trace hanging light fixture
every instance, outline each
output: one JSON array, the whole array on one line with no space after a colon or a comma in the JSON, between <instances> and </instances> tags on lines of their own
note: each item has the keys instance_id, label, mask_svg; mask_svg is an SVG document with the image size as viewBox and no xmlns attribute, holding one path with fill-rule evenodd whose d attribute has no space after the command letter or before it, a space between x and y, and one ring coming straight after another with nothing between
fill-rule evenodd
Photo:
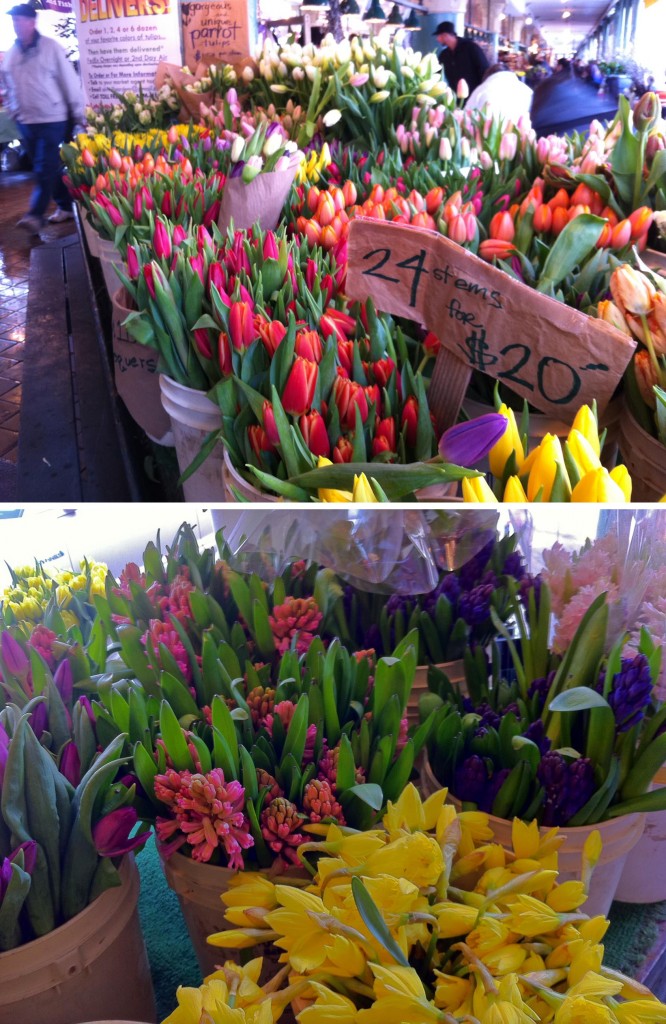
<instances>
[{"instance_id":1,"label":"hanging light fixture","mask_svg":"<svg viewBox=\"0 0 666 1024\"><path fill-rule=\"evenodd\" d=\"M562 14L562 19L565 20L569 19L571 16L571 11L565 9Z\"/></svg>"},{"instance_id":2,"label":"hanging light fixture","mask_svg":"<svg viewBox=\"0 0 666 1024\"><path fill-rule=\"evenodd\" d=\"M355 16L360 14L360 9L357 0L344 0L340 8L341 14L347 16Z\"/></svg>"},{"instance_id":3,"label":"hanging light fixture","mask_svg":"<svg viewBox=\"0 0 666 1024\"><path fill-rule=\"evenodd\" d=\"M390 13L387 19L387 25L394 26L397 28L403 27L403 20L398 7L398 3L394 3Z\"/></svg>"},{"instance_id":4,"label":"hanging light fixture","mask_svg":"<svg viewBox=\"0 0 666 1024\"><path fill-rule=\"evenodd\" d=\"M329 9L329 4L328 0L305 0L301 4L301 11L321 12Z\"/></svg>"},{"instance_id":5,"label":"hanging light fixture","mask_svg":"<svg viewBox=\"0 0 666 1024\"><path fill-rule=\"evenodd\" d=\"M378 0L371 0L369 7L363 15L362 20L370 24L382 24L386 23L387 18Z\"/></svg>"},{"instance_id":6,"label":"hanging light fixture","mask_svg":"<svg viewBox=\"0 0 666 1024\"><path fill-rule=\"evenodd\" d=\"M531 15L528 15L525 19L525 25L529 26L533 24L533 19Z\"/></svg>"},{"instance_id":7,"label":"hanging light fixture","mask_svg":"<svg viewBox=\"0 0 666 1024\"><path fill-rule=\"evenodd\" d=\"M414 9L412 9L405 24L405 28L411 32L418 31L422 31L422 26L417 15L417 11Z\"/></svg>"}]
</instances>

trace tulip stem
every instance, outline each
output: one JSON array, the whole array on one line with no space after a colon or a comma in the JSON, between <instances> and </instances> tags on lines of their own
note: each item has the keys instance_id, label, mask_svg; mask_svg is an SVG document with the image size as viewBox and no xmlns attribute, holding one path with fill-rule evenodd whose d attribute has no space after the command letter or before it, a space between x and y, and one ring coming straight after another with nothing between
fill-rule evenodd
<instances>
[{"instance_id":1,"label":"tulip stem","mask_svg":"<svg viewBox=\"0 0 666 1024\"><path fill-rule=\"evenodd\" d=\"M640 199L643 180L643 173L645 157L646 139L647 137L645 132L641 131L638 135L638 143L639 149L634 178L633 199L633 204L632 209L636 210L640 205Z\"/></svg>"}]
</instances>

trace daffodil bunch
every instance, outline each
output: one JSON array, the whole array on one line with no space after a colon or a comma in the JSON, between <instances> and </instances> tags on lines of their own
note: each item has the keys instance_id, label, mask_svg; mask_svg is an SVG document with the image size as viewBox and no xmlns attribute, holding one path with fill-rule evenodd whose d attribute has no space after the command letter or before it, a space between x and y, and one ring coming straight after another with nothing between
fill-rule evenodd
<instances>
[{"instance_id":1,"label":"daffodil bunch","mask_svg":"<svg viewBox=\"0 0 666 1024\"><path fill-rule=\"evenodd\" d=\"M285 652L273 666L258 660L241 665L231 645L204 644L200 663L192 661L189 681L172 657L155 687L130 678L100 685L95 712L101 735L126 735L141 793L134 803L141 818L154 822L167 857L179 850L198 860L242 868L247 857L260 866L298 864L298 848L306 842L312 826L330 819L359 829L370 827L388 799L397 797L407 782L428 732L428 722L409 739L404 713L416 665L415 637L409 634L389 658L377 659L370 650L351 655L336 640L327 646L305 626L317 627L317 616L311 612L300 633L292 634L293 617L276 623L279 648Z\"/></svg>"},{"instance_id":2,"label":"daffodil bunch","mask_svg":"<svg viewBox=\"0 0 666 1024\"><path fill-rule=\"evenodd\" d=\"M666 283L662 277L649 271L643 264L639 271L626 263L614 270L610 283L612 299L599 302L597 312L600 317L640 342L640 346L625 374L626 393L632 412L643 428L666 444Z\"/></svg>"},{"instance_id":3,"label":"daffodil bunch","mask_svg":"<svg viewBox=\"0 0 666 1024\"><path fill-rule=\"evenodd\" d=\"M637 650L623 658L624 635L605 656L610 608L603 593L587 609L565 654L556 656L549 648L550 594L544 583L530 590L527 618L517 600L513 608L520 627L520 644L516 646L503 625L497 624L512 653L514 679L502 673L495 655L490 671L482 650L465 654L468 694L465 698L451 687L444 675L431 668L428 682L434 692L421 699L421 713L430 715L439 701L428 752L436 775L458 799L502 818L518 817L548 826L592 824L631 812L666 808L666 793L649 789L666 751L666 738L659 734L666 719L666 707L655 700L653 688L659 674L661 651L644 629Z\"/></svg>"},{"instance_id":4,"label":"daffodil bunch","mask_svg":"<svg viewBox=\"0 0 666 1024\"><path fill-rule=\"evenodd\" d=\"M222 949L253 946L259 937L275 943L290 974L282 995L299 998L301 1024L320 1024L333 1020L350 1024L380 1024L399 1021L570 1022L578 1020L611 1024L663 1019L666 1009L647 989L603 966L602 940L609 922L582 913L590 875L600 853L599 833L593 833L586 844L582 879L558 884L557 850L560 843L556 829L541 837L536 825L513 821L513 849L507 852L494 842L487 815L477 812L456 813L440 790L423 803L411 784L397 801L390 803L381 828L358 835L332 823L320 838L316 876L307 890L274 883L259 874L238 875L222 897L231 927L210 937L209 942ZM200 990L178 990L179 1007L164 1024L197 1024L193 1011L206 1004L215 1019L214 980L209 978ZM280 992L269 991L265 1001L279 1016ZM218 1014L226 1012L220 999Z\"/></svg>"},{"instance_id":5,"label":"daffodil bunch","mask_svg":"<svg viewBox=\"0 0 666 1024\"><path fill-rule=\"evenodd\" d=\"M200 1024L202 1019L207 1019L216 1024L232 1019L235 1024L274 1024L282 1011L289 1003L292 993L288 988L279 989L284 977L284 972L280 972L263 985L259 984L264 960L260 956L242 965L229 960L207 978L199 988L179 987L177 996L179 1005L162 1024Z\"/></svg>"},{"instance_id":6,"label":"daffodil bunch","mask_svg":"<svg viewBox=\"0 0 666 1024\"><path fill-rule=\"evenodd\" d=\"M547 433L532 451L527 451L528 414L525 406L520 431L513 410L499 400L496 390L497 413L506 419L506 430L488 453L489 468L494 479L493 487L482 475L462 481L463 499L468 502L511 503L542 502L586 502L623 504L631 500L631 479L625 465L617 465L610 471L601 464L600 456L606 433L599 435L596 406L582 406L576 415L564 446L557 435Z\"/></svg>"},{"instance_id":7,"label":"daffodil bunch","mask_svg":"<svg viewBox=\"0 0 666 1024\"><path fill-rule=\"evenodd\" d=\"M39 623L63 636L71 629L77 627L85 632L86 638L94 615L92 604L95 594L103 594L107 567L104 563L83 559L78 570L59 569L51 572L42 563L36 562L34 566L10 567L11 583L4 591L0 608L3 627L17 626L27 638Z\"/></svg>"}]
</instances>

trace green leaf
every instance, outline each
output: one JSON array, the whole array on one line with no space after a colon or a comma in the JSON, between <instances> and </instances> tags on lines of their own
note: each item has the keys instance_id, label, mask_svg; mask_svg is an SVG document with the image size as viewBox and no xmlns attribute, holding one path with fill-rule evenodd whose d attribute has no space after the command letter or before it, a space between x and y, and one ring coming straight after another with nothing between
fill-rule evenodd
<instances>
[{"instance_id":1,"label":"green leaf","mask_svg":"<svg viewBox=\"0 0 666 1024\"><path fill-rule=\"evenodd\" d=\"M351 883L353 897L360 915L364 923L373 937L380 945L400 966L409 967L409 963L402 950L390 933L387 926L364 884L359 877L354 876Z\"/></svg>"},{"instance_id":2,"label":"green leaf","mask_svg":"<svg viewBox=\"0 0 666 1024\"><path fill-rule=\"evenodd\" d=\"M580 711L600 707L609 707L608 703L604 697L589 687L583 686L578 686L562 692L550 702L549 711L554 712L561 712Z\"/></svg>"},{"instance_id":3,"label":"green leaf","mask_svg":"<svg viewBox=\"0 0 666 1024\"><path fill-rule=\"evenodd\" d=\"M357 797L375 811L380 811L384 803L383 791L379 785L370 783L361 783L351 787L347 792Z\"/></svg>"}]
</instances>

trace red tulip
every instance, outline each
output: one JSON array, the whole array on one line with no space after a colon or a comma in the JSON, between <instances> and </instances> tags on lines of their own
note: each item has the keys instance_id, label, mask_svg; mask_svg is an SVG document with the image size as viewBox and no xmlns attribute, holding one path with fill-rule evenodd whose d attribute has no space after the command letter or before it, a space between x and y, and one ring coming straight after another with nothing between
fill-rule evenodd
<instances>
[{"instance_id":1,"label":"red tulip","mask_svg":"<svg viewBox=\"0 0 666 1024\"><path fill-rule=\"evenodd\" d=\"M508 211L496 213L492 218L489 227L489 238L500 240L506 242L511 242L515 235L515 228L512 217Z\"/></svg>"},{"instance_id":2,"label":"red tulip","mask_svg":"<svg viewBox=\"0 0 666 1024\"><path fill-rule=\"evenodd\" d=\"M286 412L299 416L308 410L311 406L318 378L318 366L315 362L296 356L287 380L282 397L282 403Z\"/></svg>"},{"instance_id":3,"label":"red tulip","mask_svg":"<svg viewBox=\"0 0 666 1024\"><path fill-rule=\"evenodd\" d=\"M392 452L396 452L396 425L394 417L388 417L377 422L375 430L375 435L372 444L372 452L374 457L385 451Z\"/></svg>"},{"instance_id":4,"label":"red tulip","mask_svg":"<svg viewBox=\"0 0 666 1024\"><path fill-rule=\"evenodd\" d=\"M272 404L266 399L263 403L262 411L263 421L263 427L270 443L275 446L280 442L279 434L276 423Z\"/></svg>"},{"instance_id":5,"label":"red tulip","mask_svg":"<svg viewBox=\"0 0 666 1024\"><path fill-rule=\"evenodd\" d=\"M166 191L162 199L161 206L161 211L164 216L171 219L172 215L172 194L170 191Z\"/></svg>"},{"instance_id":6,"label":"red tulip","mask_svg":"<svg viewBox=\"0 0 666 1024\"><path fill-rule=\"evenodd\" d=\"M218 353L218 361L221 373L224 377L231 373L233 368L231 346L229 338L225 331L219 332L217 349Z\"/></svg>"},{"instance_id":7,"label":"red tulip","mask_svg":"<svg viewBox=\"0 0 666 1024\"><path fill-rule=\"evenodd\" d=\"M261 452L269 452L273 450L273 446L270 441L265 430L260 425L257 424L248 426L248 437L252 448L255 454L261 462Z\"/></svg>"},{"instance_id":8,"label":"red tulip","mask_svg":"<svg viewBox=\"0 0 666 1024\"><path fill-rule=\"evenodd\" d=\"M156 295L153 276L153 268L152 264L146 264L143 269L144 278L148 288L149 293L152 299L156 299Z\"/></svg>"},{"instance_id":9,"label":"red tulip","mask_svg":"<svg viewBox=\"0 0 666 1024\"><path fill-rule=\"evenodd\" d=\"M361 385L346 378L338 376L335 380L333 387L333 394L338 409L341 425L349 429L354 429L356 421L356 406L360 410L362 423L366 421L368 414L368 408L366 395Z\"/></svg>"},{"instance_id":10,"label":"red tulip","mask_svg":"<svg viewBox=\"0 0 666 1024\"><path fill-rule=\"evenodd\" d=\"M318 326L325 338L333 334L341 341L343 341L352 336L355 331L357 322L355 318L341 311L329 308L323 315Z\"/></svg>"},{"instance_id":11,"label":"red tulip","mask_svg":"<svg viewBox=\"0 0 666 1024\"><path fill-rule=\"evenodd\" d=\"M195 342L196 347L203 357L207 359L212 359L213 355L210 341L208 331L206 328L195 328L192 332Z\"/></svg>"},{"instance_id":12,"label":"red tulip","mask_svg":"<svg viewBox=\"0 0 666 1024\"><path fill-rule=\"evenodd\" d=\"M272 259L279 260L279 249L273 231L268 231L265 237L263 247L263 256L264 260L271 258Z\"/></svg>"},{"instance_id":13,"label":"red tulip","mask_svg":"<svg viewBox=\"0 0 666 1024\"><path fill-rule=\"evenodd\" d=\"M415 396L409 396L405 402L401 418L401 429L406 428L406 438L407 442L411 447L416 443L419 407L418 402Z\"/></svg>"},{"instance_id":14,"label":"red tulip","mask_svg":"<svg viewBox=\"0 0 666 1024\"><path fill-rule=\"evenodd\" d=\"M253 312L251 306L246 302L232 302L229 314L229 334L234 348L239 351L244 351L256 337L253 321Z\"/></svg>"},{"instance_id":15,"label":"red tulip","mask_svg":"<svg viewBox=\"0 0 666 1024\"><path fill-rule=\"evenodd\" d=\"M348 463L352 461L353 453L353 445L349 439L345 437L340 437L333 448L332 457L332 461L337 464Z\"/></svg>"},{"instance_id":16,"label":"red tulip","mask_svg":"<svg viewBox=\"0 0 666 1024\"><path fill-rule=\"evenodd\" d=\"M188 237L186 230L179 224L174 227L172 239L173 245L177 246L181 245L184 240ZM202 258L200 255L199 257L201 260Z\"/></svg>"},{"instance_id":17,"label":"red tulip","mask_svg":"<svg viewBox=\"0 0 666 1024\"><path fill-rule=\"evenodd\" d=\"M140 272L140 267L135 246L128 245L127 250L127 254L128 274L131 280L137 280Z\"/></svg>"},{"instance_id":18,"label":"red tulip","mask_svg":"<svg viewBox=\"0 0 666 1024\"><path fill-rule=\"evenodd\" d=\"M297 355L316 363L320 363L323 352L321 339L316 330L302 330L297 333L295 340L295 351Z\"/></svg>"},{"instance_id":19,"label":"red tulip","mask_svg":"<svg viewBox=\"0 0 666 1024\"><path fill-rule=\"evenodd\" d=\"M77 787L81 779L81 766L79 753L75 743L70 740L64 745L60 758L59 769L62 775L64 775L73 787Z\"/></svg>"},{"instance_id":20,"label":"red tulip","mask_svg":"<svg viewBox=\"0 0 666 1024\"><path fill-rule=\"evenodd\" d=\"M372 364L372 370L376 383L383 388L387 387L393 373L396 368L395 362L389 357L384 358L376 361Z\"/></svg>"},{"instance_id":21,"label":"red tulip","mask_svg":"<svg viewBox=\"0 0 666 1024\"><path fill-rule=\"evenodd\" d=\"M205 266L202 254L200 252L195 256L189 256L189 263L191 268L199 277L202 284L205 284ZM174 233L174 239L175 237L175 231Z\"/></svg>"},{"instance_id":22,"label":"red tulip","mask_svg":"<svg viewBox=\"0 0 666 1024\"><path fill-rule=\"evenodd\" d=\"M330 443L324 419L317 410L312 410L308 413L302 415L299 421L299 426L304 439L310 451L316 456L323 456L328 458L330 453Z\"/></svg>"},{"instance_id":23,"label":"red tulip","mask_svg":"<svg viewBox=\"0 0 666 1024\"><path fill-rule=\"evenodd\" d=\"M262 341L268 355L272 359L276 352L279 345L284 338L287 332L286 326L281 321L268 321L262 316L257 315L255 318L255 329Z\"/></svg>"}]
</instances>

